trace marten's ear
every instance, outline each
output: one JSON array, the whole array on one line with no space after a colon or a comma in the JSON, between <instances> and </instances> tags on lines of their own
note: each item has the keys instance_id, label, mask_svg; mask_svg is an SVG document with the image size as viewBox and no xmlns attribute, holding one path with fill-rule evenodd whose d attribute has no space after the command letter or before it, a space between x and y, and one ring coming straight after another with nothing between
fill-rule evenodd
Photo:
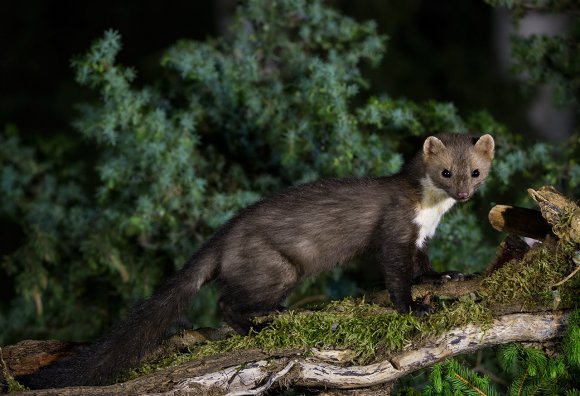
<instances>
[{"instance_id":1,"label":"marten's ear","mask_svg":"<svg viewBox=\"0 0 580 396\"><path fill-rule=\"evenodd\" d=\"M438 154L447 149L441 140L433 136L429 136L425 141L423 147L423 152L425 157L427 157Z\"/></svg>"},{"instance_id":2,"label":"marten's ear","mask_svg":"<svg viewBox=\"0 0 580 396\"><path fill-rule=\"evenodd\" d=\"M494 140L492 136L487 134L480 137L475 144L475 149L490 159L494 159Z\"/></svg>"}]
</instances>

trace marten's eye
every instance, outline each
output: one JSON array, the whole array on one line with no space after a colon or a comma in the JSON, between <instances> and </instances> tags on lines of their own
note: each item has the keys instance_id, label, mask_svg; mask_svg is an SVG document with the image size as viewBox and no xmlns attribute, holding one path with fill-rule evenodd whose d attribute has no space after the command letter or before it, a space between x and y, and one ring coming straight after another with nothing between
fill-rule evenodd
<instances>
[{"instance_id":1,"label":"marten's eye","mask_svg":"<svg viewBox=\"0 0 580 396\"><path fill-rule=\"evenodd\" d=\"M451 172L447 169L444 169L441 174L444 178L450 178L452 176Z\"/></svg>"},{"instance_id":2,"label":"marten's eye","mask_svg":"<svg viewBox=\"0 0 580 396\"><path fill-rule=\"evenodd\" d=\"M478 169L474 169L476 170L473 170L471 176L474 178L476 178L480 176L480 173Z\"/></svg>"}]
</instances>

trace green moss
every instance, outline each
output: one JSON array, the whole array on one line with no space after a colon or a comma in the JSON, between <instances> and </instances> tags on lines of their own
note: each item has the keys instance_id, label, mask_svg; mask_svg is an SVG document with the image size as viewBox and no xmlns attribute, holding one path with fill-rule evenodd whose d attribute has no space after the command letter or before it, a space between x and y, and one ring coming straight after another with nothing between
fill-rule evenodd
<instances>
[{"instance_id":1,"label":"green moss","mask_svg":"<svg viewBox=\"0 0 580 396\"><path fill-rule=\"evenodd\" d=\"M21 384L16 380L12 377L8 377L6 381L7 389L7 393L15 393L22 392L28 390L25 386Z\"/></svg>"},{"instance_id":2,"label":"green moss","mask_svg":"<svg viewBox=\"0 0 580 396\"><path fill-rule=\"evenodd\" d=\"M486 305L490 307L514 303L522 304L522 308L531 308L550 305L558 298L567 306L573 305L572 301L577 293L580 277L573 278L557 287L552 286L564 279L573 270L574 265L571 259L573 252L573 247L569 244L555 244L545 243L536 245L520 260L512 260L482 281L483 288L480 293L484 298Z\"/></svg>"},{"instance_id":3,"label":"green moss","mask_svg":"<svg viewBox=\"0 0 580 396\"><path fill-rule=\"evenodd\" d=\"M557 287L552 287L570 274L574 266L571 259L574 249L570 244L554 244L547 243L534 246L522 260L513 260L481 282L483 287L476 299L466 297L450 303L445 301L434 303L435 312L427 317L419 318L409 314L399 314L390 309L358 299L349 298L331 303L320 311L304 312L291 311L275 316L270 326L260 332L245 337L234 335L222 340L204 343L187 353L177 354L141 368L135 375L225 352L248 349L259 349L270 351L281 349L348 349L353 351L352 364L366 364L397 352L407 345L420 343L429 337L471 323L481 325L485 330L493 321L492 310L499 306L515 304L531 307L552 304L555 295L561 296L561 303L568 307L573 306L572 302L580 286L580 276L575 276Z\"/></svg>"},{"instance_id":4,"label":"green moss","mask_svg":"<svg viewBox=\"0 0 580 396\"><path fill-rule=\"evenodd\" d=\"M28 390L27 388L14 379L10 379L9 381L8 379L8 393L12 393L21 392Z\"/></svg>"},{"instance_id":5,"label":"green moss","mask_svg":"<svg viewBox=\"0 0 580 396\"><path fill-rule=\"evenodd\" d=\"M490 312L471 300L457 301L449 305L441 305L434 314L423 318L418 318L410 314L399 314L390 309L350 298L330 304L321 311L313 312L298 312L292 311L276 316L269 327L259 332L246 337L235 335L223 340L207 342L187 353L174 355L142 367L134 376L145 374L163 367L179 364L224 352L256 348L265 350L288 349L294 348L307 350L311 348L328 349L348 349L353 351L352 364L367 364L376 359L400 350L407 345L423 341L430 335L439 334L454 327L469 323L489 324L492 320Z\"/></svg>"},{"instance_id":6,"label":"green moss","mask_svg":"<svg viewBox=\"0 0 580 396\"><path fill-rule=\"evenodd\" d=\"M254 336L257 347L266 349L291 347L302 348L316 347L321 348L332 346L339 349L352 349L355 354L354 362L361 363L367 361L374 356L377 350L398 350L410 342L423 328L421 321L411 315L400 315L377 305L351 299L346 299L340 302L333 303L321 311L312 313L306 312L298 313L290 312L275 319L269 328L262 331Z\"/></svg>"},{"instance_id":7,"label":"green moss","mask_svg":"<svg viewBox=\"0 0 580 396\"><path fill-rule=\"evenodd\" d=\"M471 299L466 298L455 302L448 306L444 304L432 314L426 318L427 327L431 332L431 334L439 334L447 330L457 327L463 326L470 323L478 324L486 328L493 322L493 317L490 310L483 305L478 303Z\"/></svg>"},{"instance_id":8,"label":"green moss","mask_svg":"<svg viewBox=\"0 0 580 396\"><path fill-rule=\"evenodd\" d=\"M11 373L7 368L6 364L2 358L2 351L0 347L0 393L3 393L3 390L9 393L13 393L25 391L28 389L16 380L14 378Z\"/></svg>"},{"instance_id":9,"label":"green moss","mask_svg":"<svg viewBox=\"0 0 580 396\"><path fill-rule=\"evenodd\" d=\"M258 333L245 337L234 335L223 340L204 343L189 353L175 355L141 368L140 373L148 372L157 368L193 360L216 354L235 350L256 348L266 350L323 348L348 349L353 350L353 363L364 363L370 361L378 351L400 350L425 330L425 322L409 314L404 315L398 314L389 309L373 304L368 304L363 301L349 298L329 304L322 311L312 312L300 312L292 311L276 316L268 327Z\"/></svg>"}]
</instances>

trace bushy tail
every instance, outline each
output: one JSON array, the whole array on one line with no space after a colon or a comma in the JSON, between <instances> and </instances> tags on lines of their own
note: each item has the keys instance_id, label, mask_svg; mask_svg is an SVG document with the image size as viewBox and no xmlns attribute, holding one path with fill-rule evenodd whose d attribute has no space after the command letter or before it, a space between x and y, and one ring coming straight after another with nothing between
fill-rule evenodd
<instances>
[{"instance_id":1,"label":"bushy tail","mask_svg":"<svg viewBox=\"0 0 580 396\"><path fill-rule=\"evenodd\" d=\"M111 382L130 369L138 366L161 342L169 329L177 320L201 286L212 278L215 268L215 262L211 253L202 248L185 266L169 279L147 300L136 306L125 320L113 329L110 334L70 358L58 362L41 370L37 373L19 379L22 383L33 389L88 385L103 385Z\"/></svg>"}]
</instances>

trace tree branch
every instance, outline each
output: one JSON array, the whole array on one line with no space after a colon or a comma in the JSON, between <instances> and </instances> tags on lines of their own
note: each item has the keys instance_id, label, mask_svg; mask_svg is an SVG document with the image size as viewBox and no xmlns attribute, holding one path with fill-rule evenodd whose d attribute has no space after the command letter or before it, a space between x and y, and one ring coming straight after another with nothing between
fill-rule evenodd
<instances>
[{"instance_id":1,"label":"tree branch","mask_svg":"<svg viewBox=\"0 0 580 396\"><path fill-rule=\"evenodd\" d=\"M421 347L410 347L390 359L363 366L344 366L344 360L348 358L348 351L313 351L308 355L296 350L269 353L253 350L232 352L160 370L155 373L125 383L102 387L84 387L28 392L21 394L50 395L71 395L75 394L98 395L154 394L158 395L199 394L256 395L282 383L286 386L320 387L335 389L349 389L364 388L385 384L450 357L497 345L513 342L543 342L561 337L568 320L568 312L517 313L497 317L487 328L472 324L457 328L436 337Z\"/></svg>"}]
</instances>

